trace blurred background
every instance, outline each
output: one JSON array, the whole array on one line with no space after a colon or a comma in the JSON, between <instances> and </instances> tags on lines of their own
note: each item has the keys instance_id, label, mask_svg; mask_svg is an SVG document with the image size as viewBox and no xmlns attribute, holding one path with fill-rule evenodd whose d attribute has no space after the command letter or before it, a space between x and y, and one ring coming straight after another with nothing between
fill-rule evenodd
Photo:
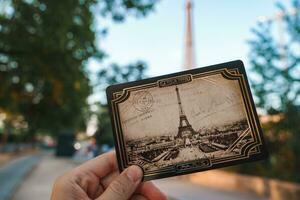
<instances>
[{"instance_id":1,"label":"blurred background","mask_svg":"<svg viewBox=\"0 0 300 200\"><path fill-rule=\"evenodd\" d=\"M81 163L113 148L113 139L105 93L105 89L108 85L125 82L238 59L243 60L250 80L252 90L270 155L267 160L238 166L156 181L157 185L173 199L299 199L300 195L300 97L300 0L257 0L247 1L229 0L225 1L151 0L0 0L0 199L49 199L53 182L57 176Z\"/></svg>"}]
</instances>

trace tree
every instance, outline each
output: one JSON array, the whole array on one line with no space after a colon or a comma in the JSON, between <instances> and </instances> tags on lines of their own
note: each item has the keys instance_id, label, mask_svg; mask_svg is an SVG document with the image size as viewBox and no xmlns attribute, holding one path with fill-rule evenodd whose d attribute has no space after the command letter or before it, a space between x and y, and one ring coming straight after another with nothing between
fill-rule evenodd
<instances>
[{"instance_id":1,"label":"tree","mask_svg":"<svg viewBox=\"0 0 300 200\"><path fill-rule=\"evenodd\" d=\"M93 27L94 23L94 14L120 22L124 20L127 14L132 14L136 16L145 16L153 7L156 0L66 0L62 1L56 0L12 0L0 2L0 7L3 11L0 15L0 106L1 112L23 117L24 121L28 126L29 135L35 135L37 131L45 131L54 135L64 129L78 129L86 121L84 113L88 107L86 99L93 92L86 66L87 60L93 57L100 61L104 58L105 52L95 46L96 33ZM105 33L104 28L97 34L101 38Z\"/></svg>"},{"instance_id":2,"label":"tree","mask_svg":"<svg viewBox=\"0 0 300 200\"><path fill-rule=\"evenodd\" d=\"M299 53L300 41L300 5L299 0L292 1L292 11L287 10L282 4L277 4L282 17L282 22L285 40L280 42L276 37L274 28L276 21L267 21L258 23L257 27L252 30L254 37L250 42L250 59L253 74L252 83L257 102L258 107L262 108L269 118L274 117L278 120L271 120L267 123L263 124L264 129L270 151L270 159L263 163L263 165L247 165L259 174L283 179L287 180L300 182L300 173L299 175L300 160L299 156L300 152L299 146L300 136L300 127L299 123L300 115L300 57ZM247 171L246 165L243 171Z\"/></svg>"},{"instance_id":3,"label":"tree","mask_svg":"<svg viewBox=\"0 0 300 200\"><path fill-rule=\"evenodd\" d=\"M82 5L74 1L55 2L51 1L42 0L40 1L10 1L10 8L13 10L8 14L4 13L0 16L1 28L0 52L1 68L0 76L1 86L0 90L1 102L0 107L7 112L18 114L23 116L28 126L28 131L30 135L34 135L37 130L45 130L56 135L60 129L67 128L77 128L76 125L81 120L81 114L82 110L86 105L85 101L91 90L88 78L84 68L83 62L92 56L101 56L94 44L94 34L90 28L92 21L92 14L88 11L93 1L85 1Z\"/></svg>"}]
</instances>

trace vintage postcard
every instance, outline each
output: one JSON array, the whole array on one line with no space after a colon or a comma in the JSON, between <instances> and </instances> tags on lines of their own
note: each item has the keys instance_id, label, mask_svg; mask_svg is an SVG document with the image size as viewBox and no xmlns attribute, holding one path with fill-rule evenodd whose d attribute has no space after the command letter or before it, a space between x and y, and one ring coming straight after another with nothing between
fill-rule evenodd
<instances>
[{"instance_id":1,"label":"vintage postcard","mask_svg":"<svg viewBox=\"0 0 300 200\"><path fill-rule=\"evenodd\" d=\"M267 154L260 127L243 64L240 60L221 64L177 73L108 87L107 94L114 134L116 149L120 171L131 165L140 165L144 171L144 180L148 180L196 172L265 158Z\"/></svg>"}]
</instances>

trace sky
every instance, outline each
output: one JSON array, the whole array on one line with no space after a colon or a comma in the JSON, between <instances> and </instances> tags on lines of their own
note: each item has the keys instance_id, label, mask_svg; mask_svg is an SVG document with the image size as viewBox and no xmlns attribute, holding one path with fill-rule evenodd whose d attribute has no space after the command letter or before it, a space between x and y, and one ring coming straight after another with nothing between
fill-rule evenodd
<instances>
[{"instance_id":1,"label":"sky","mask_svg":"<svg viewBox=\"0 0 300 200\"><path fill-rule=\"evenodd\" d=\"M98 26L106 25L109 29L107 37L99 41L97 45L105 50L109 56L102 64L92 60L89 64L89 68L92 72L96 71L106 64L113 62L125 65L140 60L145 61L149 67L148 76L156 76L166 74L183 70L184 40L185 17L184 9L185 0L161 0L156 6L155 11L150 13L146 18L140 18L128 17L124 23L117 23L103 22ZM247 71L250 67L247 58L249 51L247 40L251 39L253 36L250 29L256 26L257 21L263 17L273 17L279 11L274 4L279 1L271 0L253 0L249 1L235 0L212 0L208 1L200 0L194 0L193 17L194 38L196 66L200 67L229 61L237 59L241 59L244 63ZM289 6L289 0L281 0L284 4Z\"/></svg>"}]
</instances>

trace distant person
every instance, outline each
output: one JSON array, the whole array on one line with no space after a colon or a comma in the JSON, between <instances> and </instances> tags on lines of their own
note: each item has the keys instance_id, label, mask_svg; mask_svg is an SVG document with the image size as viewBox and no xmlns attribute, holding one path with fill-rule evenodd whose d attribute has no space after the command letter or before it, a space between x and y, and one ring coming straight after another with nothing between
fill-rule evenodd
<instances>
[{"instance_id":1,"label":"distant person","mask_svg":"<svg viewBox=\"0 0 300 200\"><path fill-rule=\"evenodd\" d=\"M89 140L89 145L87 147L87 155L88 159L91 159L97 156L98 154L98 148L97 143L95 138L91 138L90 142Z\"/></svg>"},{"instance_id":2,"label":"distant person","mask_svg":"<svg viewBox=\"0 0 300 200\"><path fill-rule=\"evenodd\" d=\"M141 168L137 166L130 166L120 174L118 172L116 157L114 152L109 152L93 159L73 169L57 179L53 185L51 200L86 200L90 199L105 200L167 200L166 196L151 182L141 183L143 172Z\"/></svg>"}]
</instances>

